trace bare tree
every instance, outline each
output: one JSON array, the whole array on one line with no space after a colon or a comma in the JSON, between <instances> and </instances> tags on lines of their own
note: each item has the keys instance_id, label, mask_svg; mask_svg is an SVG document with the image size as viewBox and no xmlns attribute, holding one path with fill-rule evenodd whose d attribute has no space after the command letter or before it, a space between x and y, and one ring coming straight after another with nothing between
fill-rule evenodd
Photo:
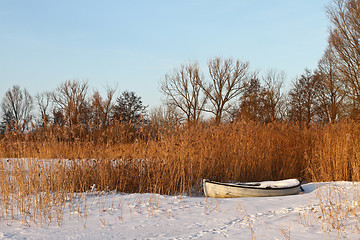
<instances>
[{"instance_id":1,"label":"bare tree","mask_svg":"<svg viewBox=\"0 0 360 240\"><path fill-rule=\"evenodd\" d=\"M166 105L164 106L160 106L156 108L153 108L150 112L150 117L151 125L157 129L164 130L174 129L175 127L176 126L180 124L181 115L173 105Z\"/></svg>"},{"instance_id":2,"label":"bare tree","mask_svg":"<svg viewBox=\"0 0 360 240\"><path fill-rule=\"evenodd\" d=\"M244 89L239 99L240 105L232 110L236 117L245 120L249 120L258 121L262 123L268 123L273 121L278 120L284 119L285 109L285 100L283 95L281 91L285 76L284 72L280 72L270 69L262 79L262 83L261 83L257 73L254 73L247 85Z\"/></svg>"},{"instance_id":3,"label":"bare tree","mask_svg":"<svg viewBox=\"0 0 360 240\"><path fill-rule=\"evenodd\" d=\"M284 110L284 99L283 95L281 91L282 91L283 84L286 78L286 76L284 72L273 70L271 68L263 78L264 86L262 93L263 108L262 114L263 122L270 122L282 119Z\"/></svg>"},{"instance_id":4,"label":"bare tree","mask_svg":"<svg viewBox=\"0 0 360 240\"><path fill-rule=\"evenodd\" d=\"M241 62L238 60L234 61L232 58L224 59L219 57L210 60L208 64L209 75L211 79L208 84L202 84L202 89L210 101L211 105L211 108L206 110L215 115L215 121L217 124L220 123L223 117L224 113L229 111L231 108L231 102L240 95L243 90L247 84L248 78L248 72L249 66L248 62Z\"/></svg>"},{"instance_id":5,"label":"bare tree","mask_svg":"<svg viewBox=\"0 0 360 240\"><path fill-rule=\"evenodd\" d=\"M31 111L33 107L33 101L31 96L26 89L22 90L20 88L18 85L14 85L13 87L6 92L4 97L2 101L1 107L4 115L3 125L10 124L10 125L14 124L18 124L24 131L26 127L30 121L32 117L31 115Z\"/></svg>"},{"instance_id":6,"label":"bare tree","mask_svg":"<svg viewBox=\"0 0 360 240\"><path fill-rule=\"evenodd\" d=\"M206 96L202 94L201 89L201 85L203 85L204 77L200 71L199 67L197 63L190 63L186 65L181 65L180 69L174 69L171 74L166 74L164 80L161 84L161 89L162 93L166 96L166 104L174 107L178 109L185 115L187 122L194 122L198 121L201 116L202 111L206 102Z\"/></svg>"},{"instance_id":7,"label":"bare tree","mask_svg":"<svg viewBox=\"0 0 360 240\"><path fill-rule=\"evenodd\" d=\"M333 4L330 5L327 10L328 16L332 23L329 41L330 47L333 49L341 82L344 84L347 96L354 102L354 107L360 109L360 0L334 0Z\"/></svg>"},{"instance_id":8,"label":"bare tree","mask_svg":"<svg viewBox=\"0 0 360 240\"><path fill-rule=\"evenodd\" d=\"M52 97L53 93L48 91L46 91L41 93L40 93L35 96L36 101L38 108L40 112L41 124L46 124L50 119L50 115L48 112L52 101Z\"/></svg>"},{"instance_id":9,"label":"bare tree","mask_svg":"<svg viewBox=\"0 0 360 240\"><path fill-rule=\"evenodd\" d=\"M344 88L339 78L339 74L337 65L334 54L330 46L329 46L324 53L323 57L319 61L317 69L314 74L314 77L318 78L318 85L319 87L317 93L318 108L317 111L318 116L325 122L334 122L338 120L345 114L344 110L345 106L344 97L345 99Z\"/></svg>"},{"instance_id":10,"label":"bare tree","mask_svg":"<svg viewBox=\"0 0 360 240\"><path fill-rule=\"evenodd\" d=\"M309 125L314 119L316 111L315 110L317 106L317 95L318 83L317 78L315 78L310 70L305 69L305 73L300 76L293 84L293 88L291 90L289 94L290 99L290 103L289 116L290 120L297 122L304 122Z\"/></svg>"},{"instance_id":11,"label":"bare tree","mask_svg":"<svg viewBox=\"0 0 360 240\"><path fill-rule=\"evenodd\" d=\"M64 124L71 126L75 125L79 123L87 123L88 117L88 105L86 97L87 97L88 83L86 82L81 82L74 80L67 80L58 87L55 91L53 95L53 99L56 106L56 109L53 111L58 115L63 117Z\"/></svg>"},{"instance_id":12,"label":"bare tree","mask_svg":"<svg viewBox=\"0 0 360 240\"><path fill-rule=\"evenodd\" d=\"M107 96L104 100L98 91L95 91L92 97L91 101L92 117L93 123L97 126L108 126L110 123L111 117L111 113L114 107L113 98L116 91L116 89L114 88L107 87Z\"/></svg>"}]
</instances>

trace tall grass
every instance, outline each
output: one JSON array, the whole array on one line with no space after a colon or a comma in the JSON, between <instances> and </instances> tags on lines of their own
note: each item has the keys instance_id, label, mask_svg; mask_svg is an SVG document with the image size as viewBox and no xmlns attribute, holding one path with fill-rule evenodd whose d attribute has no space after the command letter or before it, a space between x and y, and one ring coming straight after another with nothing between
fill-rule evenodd
<instances>
[{"instance_id":1,"label":"tall grass","mask_svg":"<svg viewBox=\"0 0 360 240\"><path fill-rule=\"evenodd\" d=\"M170 194L182 192L190 193L199 191L201 187L201 178L207 178L220 181L249 181L272 180L290 178L305 178L309 181L314 180L324 181L337 180L359 180L360 136L360 123L348 122L325 125L316 125L309 128L289 123L273 123L265 125L254 122L237 122L237 123L217 125L199 124L189 127L181 127L165 131L157 131L147 128L133 129L129 126L116 123L106 128L88 128L77 126L70 128L51 125L36 129L29 133L22 133L15 130L4 135L0 141L0 157L6 159L22 158L35 159L33 165L40 169L33 170L39 172L37 182L42 176L47 176L47 181L56 181L51 186L58 188L61 181L61 188L77 192L87 191L93 184L100 190L107 189L128 192L152 192ZM25 171L23 166L19 166L21 171ZM29 172L32 165L26 167Z\"/></svg>"},{"instance_id":2,"label":"tall grass","mask_svg":"<svg viewBox=\"0 0 360 240\"><path fill-rule=\"evenodd\" d=\"M326 125L315 125L307 127L289 123L273 123L265 125L254 122L240 122L220 125L202 124L180 127L168 130L145 127L135 129L130 126L115 123L105 128L75 126L71 128L52 125L37 128L28 133L23 133L15 129L0 136L0 220L12 221L19 220L24 224L34 222L41 226L53 223L61 224L65 206L75 209L82 219L86 219L86 210L82 200L90 189L105 191L115 190L121 192L149 192L167 194L185 193L190 194L197 194L201 192L201 182L203 178L221 181L250 181L275 180L289 178L304 178L308 181L328 181L337 180L360 181L360 123L350 121Z\"/></svg>"},{"instance_id":3,"label":"tall grass","mask_svg":"<svg viewBox=\"0 0 360 240\"><path fill-rule=\"evenodd\" d=\"M314 145L312 151L311 158L309 162L308 169L309 174L312 176L312 180L321 181L345 180L350 181L360 181L360 124L353 122L345 122L347 123L331 124L327 125L320 128L318 133L314 135Z\"/></svg>"}]
</instances>

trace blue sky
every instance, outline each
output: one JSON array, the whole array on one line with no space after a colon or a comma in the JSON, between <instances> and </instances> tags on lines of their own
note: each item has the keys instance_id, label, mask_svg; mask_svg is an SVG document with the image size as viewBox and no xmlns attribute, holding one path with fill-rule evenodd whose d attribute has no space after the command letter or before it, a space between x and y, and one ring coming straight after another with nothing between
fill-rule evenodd
<instances>
[{"instance_id":1,"label":"blue sky","mask_svg":"<svg viewBox=\"0 0 360 240\"><path fill-rule=\"evenodd\" d=\"M206 73L206 64L211 57L220 56L249 61L252 70L260 69L265 72L269 68L285 71L287 78L287 85L290 86L291 82L307 68L314 69L327 44L329 22L325 13L325 6L331 2L330 0L203 0L191 0L175 1L169 0L135 1L106 0L102 1L84 0L71 1L67 0L0 0L0 99L15 84L27 89L32 95L47 90L53 90L61 83L68 79L88 80L91 92L95 89L103 91L106 86L116 86L119 94L125 90L135 91L137 95L141 96L145 105L156 106L160 104L162 96L159 90L159 84L165 74L184 63L197 60Z\"/></svg>"}]
</instances>

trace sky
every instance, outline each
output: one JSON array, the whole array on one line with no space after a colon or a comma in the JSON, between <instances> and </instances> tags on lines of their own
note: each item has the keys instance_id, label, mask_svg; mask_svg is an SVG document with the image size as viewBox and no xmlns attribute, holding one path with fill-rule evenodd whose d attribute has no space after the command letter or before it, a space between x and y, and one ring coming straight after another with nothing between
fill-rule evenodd
<instances>
[{"instance_id":1,"label":"sky","mask_svg":"<svg viewBox=\"0 0 360 240\"><path fill-rule=\"evenodd\" d=\"M106 86L117 88L117 96L126 90L135 92L149 108L158 106L164 98L160 91L160 83L166 74L186 63L197 61L206 75L208 61L214 57L231 58L250 62L250 69L265 72L270 68L286 72L287 79L285 84L289 86L307 68L314 70L327 45L329 21L324 9L332 0L184 0L180 1L158 0L136 0L132 1L112 0L97 1L91 0L31 0L0 0L0 99L14 85L18 85L33 95L46 91L51 91L67 80L88 81L90 95L96 89L105 96Z\"/></svg>"}]
</instances>

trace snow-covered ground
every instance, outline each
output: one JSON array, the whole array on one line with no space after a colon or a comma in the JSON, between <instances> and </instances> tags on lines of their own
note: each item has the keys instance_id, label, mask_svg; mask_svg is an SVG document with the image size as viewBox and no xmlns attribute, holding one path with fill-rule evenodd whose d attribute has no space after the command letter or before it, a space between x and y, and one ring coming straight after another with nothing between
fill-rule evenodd
<instances>
[{"instance_id":1,"label":"snow-covered ground","mask_svg":"<svg viewBox=\"0 0 360 240\"><path fill-rule=\"evenodd\" d=\"M339 238L358 239L360 235L360 222L357 215L358 205L357 197L358 189L357 185L349 182L335 182L333 183L311 183L303 185L305 192L298 195L277 197L254 198L214 199L213 198L180 196L167 196L152 194L90 194L86 196L86 207L78 211L74 208L67 207L64 211L63 224L59 227L55 222L41 228L33 222L25 224L19 221L0 220L0 239L253 239L334 239ZM83 197L81 201L85 201Z\"/></svg>"}]
</instances>

